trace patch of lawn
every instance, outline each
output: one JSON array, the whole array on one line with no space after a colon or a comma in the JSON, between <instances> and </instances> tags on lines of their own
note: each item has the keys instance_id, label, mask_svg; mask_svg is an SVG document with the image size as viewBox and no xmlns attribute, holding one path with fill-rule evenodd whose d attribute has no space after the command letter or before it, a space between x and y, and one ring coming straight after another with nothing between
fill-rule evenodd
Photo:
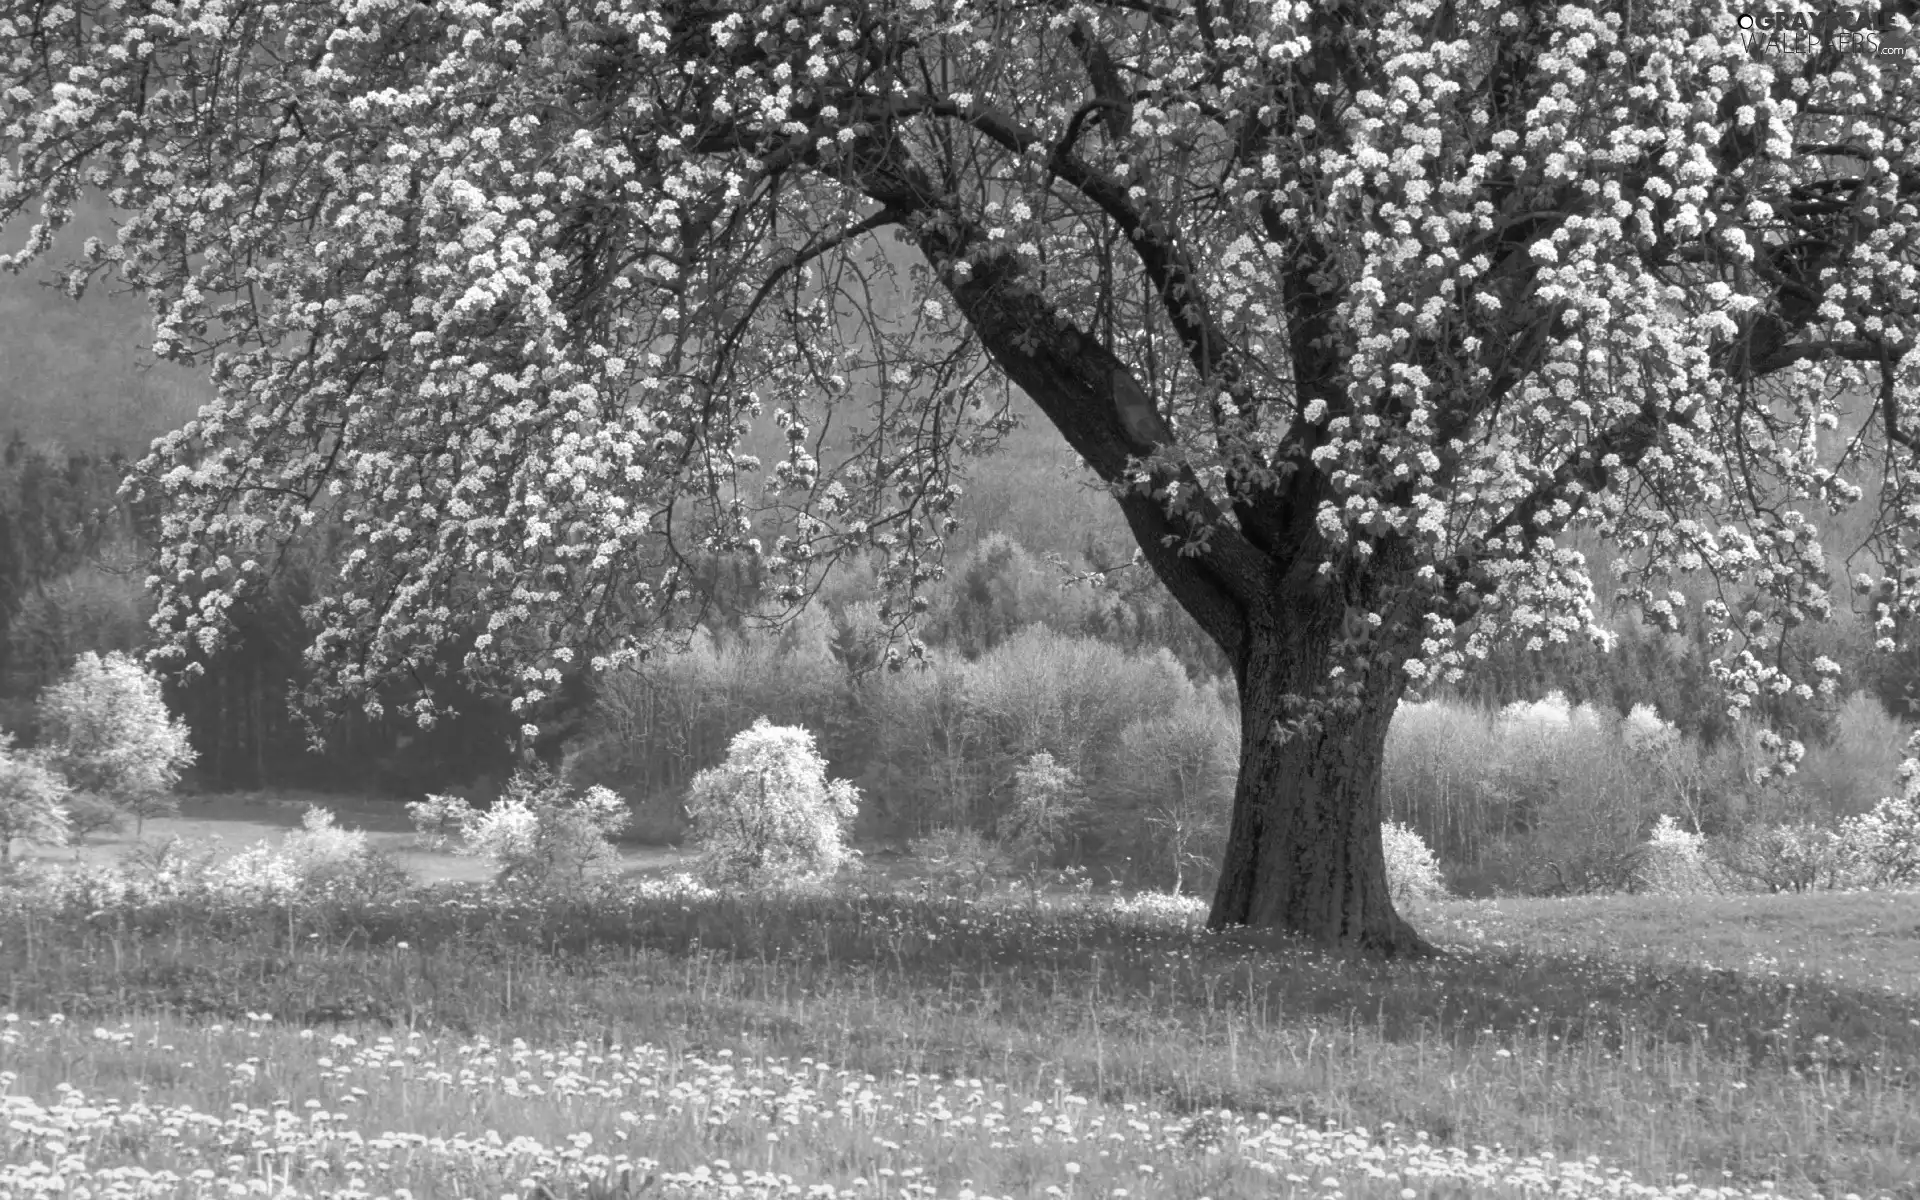
<instances>
[{"instance_id":1,"label":"patch of lawn","mask_svg":"<svg viewBox=\"0 0 1920 1200\"><path fill-rule=\"evenodd\" d=\"M1512 899L1450 905L1447 918L1463 936L1549 955L1573 946L1614 960L1683 965L1704 970L1734 970L1757 978L1819 981L1848 988L1912 994L1920 990L1920 898L1910 891L1710 896L1598 896L1548 900Z\"/></svg>"}]
</instances>

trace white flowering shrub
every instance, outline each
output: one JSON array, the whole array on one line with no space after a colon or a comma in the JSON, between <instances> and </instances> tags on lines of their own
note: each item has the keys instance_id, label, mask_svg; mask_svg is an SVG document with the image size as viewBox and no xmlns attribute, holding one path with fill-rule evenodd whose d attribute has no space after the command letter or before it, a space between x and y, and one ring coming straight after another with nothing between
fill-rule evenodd
<instances>
[{"instance_id":1,"label":"white flowering shrub","mask_svg":"<svg viewBox=\"0 0 1920 1200\"><path fill-rule=\"evenodd\" d=\"M407 804L409 814L424 843L435 848L451 843L455 853L485 859L496 868L496 884L508 890L544 894L579 892L619 863L619 854L610 839L627 826L631 810L613 791L597 785L577 794L542 767L517 771L498 800L485 810L476 810L465 797L430 794L426 801Z\"/></svg>"},{"instance_id":2,"label":"white flowering shrub","mask_svg":"<svg viewBox=\"0 0 1920 1200\"><path fill-rule=\"evenodd\" d=\"M1411 902L1443 899L1447 894L1440 863L1428 844L1412 829L1398 822L1388 821L1382 824L1381 830L1390 894L1396 906Z\"/></svg>"},{"instance_id":3,"label":"white flowering shrub","mask_svg":"<svg viewBox=\"0 0 1920 1200\"><path fill-rule=\"evenodd\" d=\"M1880 799L1870 811L1844 820L1837 835L1855 865L1864 886L1903 887L1920 883L1920 760L1913 757L1920 748L1920 733L1907 743L1906 758L1899 767L1900 794Z\"/></svg>"},{"instance_id":4,"label":"white flowering shrub","mask_svg":"<svg viewBox=\"0 0 1920 1200\"><path fill-rule=\"evenodd\" d=\"M697 878L689 872L676 872L666 876L629 880L624 883L625 890L640 899L667 899L684 902L709 902L720 898L724 893Z\"/></svg>"},{"instance_id":5,"label":"white flowering shrub","mask_svg":"<svg viewBox=\"0 0 1920 1200\"><path fill-rule=\"evenodd\" d=\"M829 880L853 854L845 844L846 831L857 814L859 793L848 780L827 780L826 764L816 749L812 733L798 726L774 726L763 717L734 737L722 765L698 773L690 786L687 802L697 848L695 875L714 882L782 886Z\"/></svg>"},{"instance_id":6,"label":"white flowering shrub","mask_svg":"<svg viewBox=\"0 0 1920 1200\"><path fill-rule=\"evenodd\" d=\"M1639 890L1652 894L1675 895L1694 894L1718 890L1710 877L1705 836L1682 828L1671 815L1663 814L1653 828L1642 851L1636 879Z\"/></svg>"},{"instance_id":7,"label":"white flowering shrub","mask_svg":"<svg viewBox=\"0 0 1920 1200\"><path fill-rule=\"evenodd\" d=\"M65 806L70 794L67 782L58 772L49 768L42 756L15 748L11 734L0 732L0 866L10 864L12 843L16 840L49 845L65 845L71 826Z\"/></svg>"},{"instance_id":8,"label":"white flowering shrub","mask_svg":"<svg viewBox=\"0 0 1920 1200\"><path fill-rule=\"evenodd\" d=\"M303 889L362 899L386 898L406 890L410 881L404 869L372 845L365 831L343 829L337 825L332 811L313 805L304 813L302 827L285 835L277 852L292 865Z\"/></svg>"},{"instance_id":9,"label":"white flowering shrub","mask_svg":"<svg viewBox=\"0 0 1920 1200\"><path fill-rule=\"evenodd\" d=\"M203 894L247 902L283 902L333 899L372 901L393 899L406 892L412 883L404 869L372 846L365 831L340 829L332 812L314 805L306 810L301 828L287 832L278 844L263 839L225 858L220 857L217 843L171 838L141 843L122 857L122 868L158 894Z\"/></svg>"},{"instance_id":10,"label":"white flowering shrub","mask_svg":"<svg viewBox=\"0 0 1920 1200\"><path fill-rule=\"evenodd\" d=\"M1920 732L1908 738L1897 771L1900 789L1896 795L1881 798L1872 808L1829 826L1807 819L1756 825L1713 842L1711 860L1744 886L1777 892L1840 888L1906 888L1920 884Z\"/></svg>"},{"instance_id":11,"label":"white flowering shrub","mask_svg":"<svg viewBox=\"0 0 1920 1200\"><path fill-rule=\"evenodd\" d=\"M90 652L79 655L68 674L45 690L37 703L41 742L48 764L62 773L76 791L91 793L135 816L139 833L148 817L178 811L172 789L195 758L185 723L169 714L159 679L131 657L117 651L102 657Z\"/></svg>"},{"instance_id":12,"label":"white flowering shrub","mask_svg":"<svg viewBox=\"0 0 1920 1200\"><path fill-rule=\"evenodd\" d=\"M201 890L244 903L284 903L299 897L305 889L299 866L263 839L226 858L209 863L197 878L180 878L176 886L182 891Z\"/></svg>"}]
</instances>

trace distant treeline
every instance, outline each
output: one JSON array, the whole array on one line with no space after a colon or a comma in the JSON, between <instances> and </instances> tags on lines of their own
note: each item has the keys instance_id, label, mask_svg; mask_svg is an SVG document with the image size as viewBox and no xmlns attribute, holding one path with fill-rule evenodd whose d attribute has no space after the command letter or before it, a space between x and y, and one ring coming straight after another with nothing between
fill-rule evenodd
<instances>
[{"instance_id":1,"label":"distant treeline","mask_svg":"<svg viewBox=\"0 0 1920 1200\"><path fill-rule=\"evenodd\" d=\"M982 732L984 717L956 712L951 733L911 750L882 727L903 704L938 707L958 674L1011 670L995 652L1036 631L1052 636L1019 644L1027 658L1068 670L1071 663L1105 663L1080 682L1093 688L1143 687L1157 699L1127 720L1175 716L1171 679L1182 677L1203 706L1180 719L1235 725L1226 661L1157 582L1092 533L1054 530L1051 545L1029 548L1003 533L979 532L950 555L947 576L929 589L930 608L919 631L939 665L881 683L871 577L852 568L827 581L810 616L779 636L755 632L761 578L754 562L708 563L702 584L717 600L685 663L657 662L596 689L573 679L549 716L545 758L617 759L624 791L670 811L672 794L697 770L717 762L729 737L758 714L813 726L837 774L883 784L887 796L915 794L901 814L989 812L1021 740ZM305 678L303 613L331 571L339 539L322 534L287 556L266 592L236 616L239 635L200 679L173 683L173 698L194 730L200 785L210 788L297 787L364 790L409 797L453 787L485 792L510 770L507 734L517 723L500 700L443 684L461 715L425 732L401 718L348 717L328 728L325 751L309 752L307 731L288 709ZM0 725L31 737L31 699L82 651L138 650L147 636L146 564L157 521L118 495L127 460L28 444L15 436L0 445ZM1569 699L1623 712L1645 702L1707 747L1728 734L1726 705L1715 698L1702 638L1654 633L1623 617L1617 650L1606 655L1585 644L1496 651L1451 697L1496 706L1561 690ZM1849 671L1848 688L1865 687L1898 715L1920 674L1920 660L1874 654L1865 623L1851 619L1804 632L1804 655L1827 654ZM1789 696L1772 700L1764 717L1806 739L1824 740L1832 730L1829 710ZM1015 510L1005 523L1037 537L1047 525ZM660 726L609 728L610 715ZM765 689L784 679L792 704ZM945 788L937 805L922 794Z\"/></svg>"}]
</instances>

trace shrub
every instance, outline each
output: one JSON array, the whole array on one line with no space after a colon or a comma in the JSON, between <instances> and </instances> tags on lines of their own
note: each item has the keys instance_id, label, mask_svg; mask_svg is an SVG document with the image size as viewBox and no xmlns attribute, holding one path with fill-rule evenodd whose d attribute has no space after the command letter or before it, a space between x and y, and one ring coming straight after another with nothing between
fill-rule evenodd
<instances>
[{"instance_id":1,"label":"shrub","mask_svg":"<svg viewBox=\"0 0 1920 1200\"><path fill-rule=\"evenodd\" d=\"M1854 865L1848 848L1835 831L1805 821L1750 828L1714 841L1714 858L1718 866L1739 883L1773 892L1802 892L1822 887L1831 888L1843 885L1851 877Z\"/></svg>"},{"instance_id":2,"label":"shrub","mask_svg":"<svg viewBox=\"0 0 1920 1200\"><path fill-rule=\"evenodd\" d=\"M1443 899L1447 894L1438 859L1424 840L1410 828L1396 822L1383 822L1381 829L1390 893L1396 906L1410 902Z\"/></svg>"},{"instance_id":3,"label":"shrub","mask_svg":"<svg viewBox=\"0 0 1920 1200\"><path fill-rule=\"evenodd\" d=\"M497 868L496 884L506 889L541 894L563 894L584 889L594 874L617 865L620 856L609 839L626 825L631 811L611 790L595 786L576 796L548 770L539 768L516 772L501 798L485 811L476 811L463 796L434 795L406 806L416 828L432 846L454 841L456 853L484 858Z\"/></svg>"},{"instance_id":4,"label":"shrub","mask_svg":"<svg viewBox=\"0 0 1920 1200\"><path fill-rule=\"evenodd\" d=\"M215 845L172 838L138 845L123 858L122 863L150 886L175 893L205 891L252 901L284 902L315 899L388 900L404 893L412 883L404 869L370 845L365 832L337 827L333 812L313 805L304 814L302 828L289 832L278 845L262 840L219 862Z\"/></svg>"},{"instance_id":5,"label":"shrub","mask_svg":"<svg viewBox=\"0 0 1920 1200\"><path fill-rule=\"evenodd\" d=\"M219 857L219 838L188 839L174 835L163 838L137 841L120 856L120 866L137 881L154 888L176 887L204 882L205 877Z\"/></svg>"},{"instance_id":6,"label":"shrub","mask_svg":"<svg viewBox=\"0 0 1920 1200\"><path fill-rule=\"evenodd\" d=\"M811 732L796 726L774 726L762 717L733 738L725 762L695 776L686 802L698 848L695 873L708 881L784 886L824 880L836 873L851 855L844 841L846 827L858 813L858 791L847 780L827 780L825 763L816 750Z\"/></svg>"},{"instance_id":7,"label":"shrub","mask_svg":"<svg viewBox=\"0 0 1920 1200\"><path fill-rule=\"evenodd\" d=\"M222 861L209 862L197 876L177 876L173 882L179 890L206 889L227 897L248 902L286 902L303 892L303 884L296 865L265 841L260 841Z\"/></svg>"},{"instance_id":8,"label":"shrub","mask_svg":"<svg viewBox=\"0 0 1920 1200\"><path fill-rule=\"evenodd\" d=\"M1707 756L1648 705L1637 705L1623 718L1552 693L1539 702L1511 704L1497 713L1479 712L1449 700L1400 705L1389 731L1382 779L1383 817L1406 824L1433 845L1456 886L1478 896L1514 890L1549 894L1622 891L1636 887L1648 853L1646 835L1663 812L1677 813L1696 831L1715 832L1786 790L1779 782L1758 783L1759 731L1747 728Z\"/></svg>"},{"instance_id":9,"label":"shrub","mask_svg":"<svg viewBox=\"0 0 1920 1200\"><path fill-rule=\"evenodd\" d=\"M65 806L70 789L59 773L49 768L41 755L14 749L11 735L0 732L0 865L11 864L11 843L17 839L40 844L65 845L70 832L70 822Z\"/></svg>"},{"instance_id":10,"label":"shrub","mask_svg":"<svg viewBox=\"0 0 1920 1200\"><path fill-rule=\"evenodd\" d=\"M1662 814L1643 849L1637 881L1640 890L1655 894L1675 895L1694 894L1716 890L1709 875L1706 856L1706 840L1701 834L1682 829L1671 815Z\"/></svg>"},{"instance_id":11,"label":"shrub","mask_svg":"<svg viewBox=\"0 0 1920 1200\"><path fill-rule=\"evenodd\" d=\"M303 817L303 827L286 835L278 851L290 863L303 889L319 889L360 899L382 899L405 891L410 881L404 869L373 847L364 831L342 829L336 825L333 812L317 806L309 806Z\"/></svg>"},{"instance_id":12,"label":"shrub","mask_svg":"<svg viewBox=\"0 0 1920 1200\"><path fill-rule=\"evenodd\" d=\"M1532 886L1552 890L1612 889L1624 886L1652 806L1679 785L1670 768L1679 741L1673 729L1644 706L1622 721L1584 704L1574 707L1557 691L1539 702L1510 704L1495 714L1447 701L1401 704L1390 726L1382 775L1383 816L1407 824L1479 891L1529 886L1527 871L1536 868Z\"/></svg>"},{"instance_id":13,"label":"shrub","mask_svg":"<svg viewBox=\"0 0 1920 1200\"><path fill-rule=\"evenodd\" d=\"M847 715L843 671L830 650L832 622L823 612L811 607L784 630L749 628L719 639L704 628L695 631L684 649L600 674L582 731L568 744L562 777L572 786L605 785L627 800L635 814L628 831L645 842L678 842L689 830L683 800L694 775L722 760L732 736L760 715L782 725L805 721L823 731L823 754L849 754L856 760L873 739L850 733L834 736Z\"/></svg>"},{"instance_id":14,"label":"shrub","mask_svg":"<svg viewBox=\"0 0 1920 1200\"><path fill-rule=\"evenodd\" d=\"M1881 799L1870 811L1842 822L1839 838L1856 861L1864 882L1871 886L1902 886L1920 882L1920 760L1909 756L1898 768L1902 789L1899 795ZM1906 744L1910 756L1920 749L1920 733Z\"/></svg>"},{"instance_id":15,"label":"shrub","mask_svg":"<svg viewBox=\"0 0 1920 1200\"><path fill-rule=\"evenodd\" d=\"M916 829L964 824L984 831L995 828L1014 799L1008 785L1021 763L1043 749L1078 774L1086 789L1106 800L1109 782L1125 777L1125 765L1115 756L1134 722L1176 711L1197 689L1170 654L1135 655L1093 639L1060 635L1040 626L1017 632L973 663L944 656L926 670L884 674L869 681L862 694L871 720L872 763L866 783L898 822Z\"/></svg>"},{"instance_id":16,"label":"shrub","mask_svg":"<svg viewBox=\"0 0 1920 1200\"><path fill-rule=\"evenodd\" d=\"M998 846L975 830L962 827L945 827L908 841L909 853L928 868L928 874L936 881L949 886L959 885L967 896L977 899L987 889L995 875L1006 867L1006 856Z\"/></svg>"},{"instance_id":17,"label":"shrub","mask_svg":"<svg viewBox=\"0 0 1920 1200\"><path fill-rule=\"evenodd\" d=\"M79 656L68 675L45 690L38 705L41 736L49 765L62 772L75 790L90 792L135 815L139 834L147 817L178 811L172 791L182 771L194 761L186 726L168 713L159 680L128 656L116 651L103 658L90 652Z\"/></svg>"},{"instance_id":18,"label":"shrub","mask_svg":"<svg viewBox=\"0 0 1920 1200\"><path fill-rule=\"evenodd\" d=\"M1509 795L1493 786L1491 767L1499 761L1500 746L1488 715L1479 710L1457 702L1433 700L1399 704L1390 724L1381 774L1382 814L1417 830L1452 864L1472 864L1497 843L1517 831L1520 816Z\"/></svg>"}]
</instances>

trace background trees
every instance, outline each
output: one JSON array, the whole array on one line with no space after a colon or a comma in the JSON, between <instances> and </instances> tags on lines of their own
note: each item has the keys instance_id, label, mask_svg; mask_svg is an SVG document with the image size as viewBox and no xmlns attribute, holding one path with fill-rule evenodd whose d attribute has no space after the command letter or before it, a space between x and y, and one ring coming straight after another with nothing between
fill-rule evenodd
<instances>
[{"instance_id":1,"label":"background trees","mask_svg":"<svg viewBox=\"0 0 1920 1200\"><path fill-rule=\"evenodd\" d=\"M90 651L79 655L66 675L43 692L38 712L42 754L47 765L61 774L74 789L93 796L134 817L140 826L147 817L176 811L175 785L194 757L185 725L168 711L159 680L129 656L116 652L102 657Z\"/></svg>"}]
</instances>

